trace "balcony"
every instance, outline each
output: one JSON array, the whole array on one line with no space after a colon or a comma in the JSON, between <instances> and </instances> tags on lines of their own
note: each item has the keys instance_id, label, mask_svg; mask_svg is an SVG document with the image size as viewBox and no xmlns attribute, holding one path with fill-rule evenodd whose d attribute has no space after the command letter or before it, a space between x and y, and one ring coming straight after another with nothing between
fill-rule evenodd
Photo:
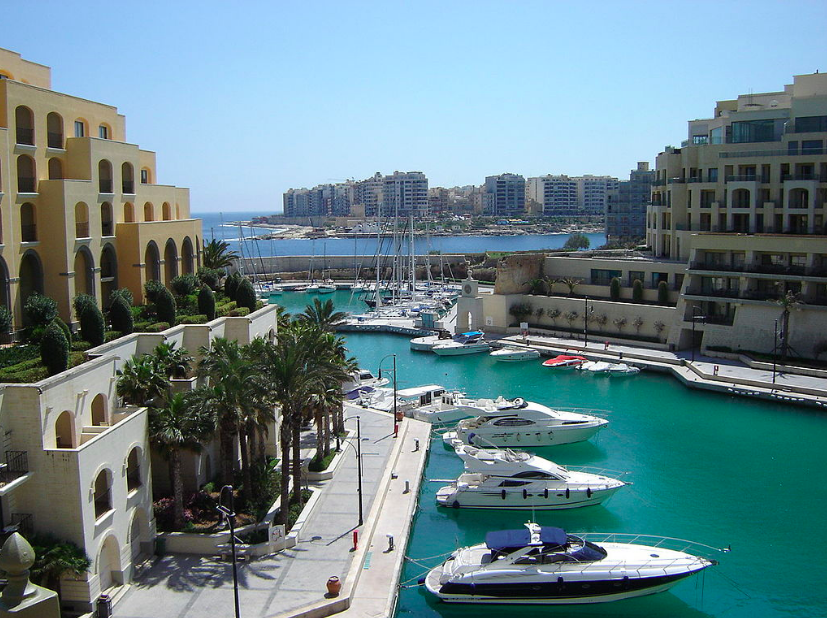
<instances>
[{"instance_id":1,"label":"balcony","mask_svg":"<svg viewBox=\"0 0 827 618\"><path fill-rule=\"evenodd\" d=\"M34 145L34 130L30 128L26 128L18 127L16 130L16 143L19 145Z\"/></svg>"},{"instance_id":2,"label":"balcony","mask_svg":"<svg viewBox=\"0 0 827 618\"><path fill-rule=\"evenodd\" d=\"M2 528L0 532L4 535L9 535L15 532L19 532L25 536L30 535L33 531L33 518L32 514L24 513L11 513L9 524Z\"/></svg>"},{"instance_id":3,"label":"balcony","mask_svg":"<svg viewBox=\"0 0 827 618\"><path fill-rule=\"evenodd\" d=\"M21 227L21 242L37 242L37 228L36 224L22 224Z\"/></svg>"},{"instance_id":4,"label":"balcony","mask_svg":"<svg viewBox=\"0 0 827 618\"><path fill-rule=\"evenodd\" d=\"M669 183L667 184L684 184L686 183L686 179L682 177L675 177L673 178L669 178L667 182Z\"/></svg>"},{"instance_id":5,"label":"balcony","mask_svg":"<svg viewBox=\"0 0 827 618\"><path fill-rule=\"evenodd\" d=\"M134 181L128 180L122 180L122 193L127 194L135 194L134 185Z\"/></svg>"},{"instance_id":6,"label":"balcony","mask_svg":"<svg viewBox=\"0 0 827 618\"><path fill-rule=\"evenodd\" d=\"M741 294L741 298L749 300L765 300L767 301L780 299L782 296L781 292L774 290L746 290Z\"/></svg>"},{"instance_id":7,"label":"balcony","mask_svg":"<svg viewBox=\"0 0 827 618\"><path fill-rule=\"evenodd\" d=\"M113 194L113 183L111 179L99 179L99 193L106 194Z\"/></svg>"},{"instance_id":8,"label":"balcony","mask_svg":"<svg viewBox=\"0 0 827 618\"><path fill-rule=\"evenodd\" d=\"M770 157L780 157L806 155L820 155L827 154L827 150L820 148L812 148L814 149L798 150L781 149L769 150L721 152L719 155L720 158L747 158Z\"/></svg>"},{"instance_id":9,"label":"balcony","mask_svg":"<svg viewBox=\"0 0 827 618\"><path fill-rule=\"evenodd\" d=\"M76 222L76 238L90 238L89 231L89 222Z\"/></svg>"},{"instance_id":10,"label":"balcony","mask_svg":"<svg viewBox=\"0 0 827 618\"><path fill-rule=\"evenodd\" d=\"M797 174L786 174L782 175L782 181L821 181L820 175L812 173L799 173Z\"/></svg>"},{"instance_id":11,"label":"balcony","mask_svg":"<svg viewBox=\"0 0 827 618\"><path fill-rule=\"evenodd\" d=\"M18 176L18 193L36 193L36 181L34 177Z\"/></svg>"},{"instance_id":12,"label":"balcony","mask_svg":"<svg viewBox=\"0 0 827 618\"><path fill-rule=\"evenodd\" d=\"M758 176L754 174L750 174L746 175L727 175L725 178L725 182L754 182L758 180ZM761 182L766 182L765 180Z\"/></svg>"},{"instance_id":13,"label":"balcony","mask_svg":"<svg viewBox=\"0 0 827 618\"><path fill-rule=\"evenodd\" d=\"M47 144L49 148L58 149L64 149L63 137L63 133L57 133L49 132L47 135Z\"/></svg>"},{"instance_id":14,"label":"balcony","mask_svg":"<svg viewBox=\"0 0 827 618\"><path fill-rule=\"evenodd\" d=\"M25 475L29 472L27 455L27 451L6 451L5 456L6 462L0 464L0 487L4 486Z\"/></svg>"},{"instance_id":15,"label":"balcony","mask_svg":"<svg viewBox=\"0 0 827 618\"><path fill-rule=\"evenodd\" d=\"M689 267L690 270L701 270L721 272L740 272L744 270L744 265L733 265L718 263L696 262L692 262Z\"/></svg>"}]
</instances>

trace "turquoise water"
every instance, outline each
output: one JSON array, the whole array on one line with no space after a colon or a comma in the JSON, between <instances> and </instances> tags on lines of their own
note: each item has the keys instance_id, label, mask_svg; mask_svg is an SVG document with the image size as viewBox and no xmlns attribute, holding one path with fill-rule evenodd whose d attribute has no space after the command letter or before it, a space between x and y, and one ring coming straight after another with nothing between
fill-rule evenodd
<instances>
[{"instance_id":1,"label":"turquoise water","mask_svg":"<svg viewBox=\"0 0 827 618\"><path fill-rule=\"evenodd\" d=\"M364 367L376 372L381 358L396 352L399 388L431 382L462 389L475 396L517 396L551 405L605 408L612 424L587 443L537 449L536 453L565 465L590 465L631 472L625 479L635 483L621 490L604 506L538 514L537 521L575 531L628 532L684 538L718 547L732 545L732 553L719 555L720 564L660 595L602 605L534 608L460 606L438 603L419 587L401 589L397 616L462 617L513 610L520 616L590 616L680 618L706 616L742 618L826 616L827 604L823 579L827 573L827 484L819 475L827 466L827 418L819 412L688 389L669 376L645 372L633 378L611 378L543 368L539 363L497 364L485 355L448 358L410 351L407 339L396 335L349 334L348 347ZM518 527L532 515L471 510L437 509L433 500L440 483L423 482L418 510L407 552L410 559L428 558L480 541L489 529ZM459 459L439 442L433 443L425 474L426 479L454 478L462 471ZM415 580L425 569L409 562L402 575L402 581ZM302 304L295 294L286 296L285 304ZM349 295L338 292L335 299L341 304ZM383 369L391 368L391 359L384 360ZM432 567L438 560L425 561Z\"/></svg>"}]
</instances>

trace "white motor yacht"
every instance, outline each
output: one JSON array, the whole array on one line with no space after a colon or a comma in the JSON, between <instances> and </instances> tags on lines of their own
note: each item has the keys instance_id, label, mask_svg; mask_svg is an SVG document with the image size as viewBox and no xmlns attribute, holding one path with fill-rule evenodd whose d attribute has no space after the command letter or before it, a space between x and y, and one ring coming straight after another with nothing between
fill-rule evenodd
<instances>
[{"instance_id":1,"label":"white motor yacht","mask_svg":"<svg viewBox=\"0 0 827 618\"><path fill-rule=\"evenodd\" d=\"M532 348L515 346L507 346L500 349L492 351L489 356L497 361L504 362L519 362L540 359L540 352Z\"/></svg>"},{"instance_id":2,"label":"white motor yacht","mask_svg":"<svg viewBox=\"0 0 827 618\"><path fill-rule=\"evenodd\" d=\"M490 345L484 339L484 334L480 331L472 331L455 336L452 340L437 344L432 347L432 351L438 355L443 356L465 355L486 352L490 351Z\"/></svg>"},{"instance_id":3,"label":"white motor yacht","mask_svg":"<svg viewBox=\"0 0 827 618\"><path fill-rule=\"evenodd\" d=\"M635 375L640 373L641 369L638 367L626 364L627 363L618 363L612 365L608 372L610 377L619 377Z\"/></svg>"},{"instance_id":4,"label":"white motor yacht","mask_svg":"<svg viewBox=\"0 0 827 618\"><path fill-rule=\"evenodd\" d=\"M581 535L568 534L560 528L542 526L529 522L524 529L488 532L484 543L458 549L443 563L430 571L422 581L427 590L446 602L461 603L528 604L576 604L608 602L652 594L667 590L683 579L714 565L718 561L692 554L722 551L704 545L663 537L592 533Z\"/></svg>"},{"instance_id":5,"label":"white motor yacht","mask_svg":"<svg viewBox=\"0 0 827 618\"><path fill-rule=\"evenodd\" d=\"M576 370L591 373L607 373L612 366L612 364L604 361L587 361L575 367Z\"/></svg>"},{"instance_id":6,"label":"white motor yacht","mask_svg":"<svg viewBox=\"0 0 827 618\"><path fill-rule=\"evenodd\" d=\"M410 340L410 349L414 351L432 351L434 346L440 343L451 341L452 337L448 331L441 331L436 334L417 337Z\"/></svg>"},{"instance_id":7,"label":"white motor yacht","mask_svg":"<svg viewBox=\"0 0 827 618\"><path fill-rule=\"evenodd\" d=\"M598 473L567 469L546 459L521 451L493 449L482 449L457 442L455 451L464 463L465 471L456 481L437 490L436 501L441 506L460 508L525 509L539 510L568 509L601 504L627 483Z\"/></svg>"},{"instance_id":8,"label":"white motor yacht","mask_svg":"<svg viewBox=\"0 0 827 618\"><path fill-rule=\"evenodd\" d=\"M509 405L488 411L477 417L460 421L454 431L447 432L442 436L447 445L451 446L453 440L458 439L464 443L485 447L538 447L572 443L587 440L607 425L609 421L601 417L563 409L553 409L541 404L517 398L511 401Z\"/></svg>"}]
</instances>

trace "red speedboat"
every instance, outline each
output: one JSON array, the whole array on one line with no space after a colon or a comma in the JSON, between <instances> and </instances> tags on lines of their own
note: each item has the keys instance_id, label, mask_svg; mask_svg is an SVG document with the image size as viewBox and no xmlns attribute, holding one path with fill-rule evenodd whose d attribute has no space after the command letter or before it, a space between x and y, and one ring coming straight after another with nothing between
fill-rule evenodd
<instances>
[{"instance_id":1,"label":"red speedboat","mask_svg":"<svg viewBox=\"0 0 827 618\"><path fill-rule=\"evenodd\" d=\"M548 367L565 367L579 365L587 360L586 357L573 355L558 355L543 362L543 366Z\"/></svg>"}]
</instances>

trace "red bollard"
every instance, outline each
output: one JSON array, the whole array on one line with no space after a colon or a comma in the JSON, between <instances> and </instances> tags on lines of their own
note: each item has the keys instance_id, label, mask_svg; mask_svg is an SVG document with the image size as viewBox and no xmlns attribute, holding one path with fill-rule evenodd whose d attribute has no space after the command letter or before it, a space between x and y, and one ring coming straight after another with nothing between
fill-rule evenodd
<instances>
[{"instance_id":1,"label":"red bollard","mask_svg":"<svg viewBox=\"0 0 827 618\"><path fill-rule=\"evenodd\" d=\"M398 423L395 423L394 428L394 438L397 438L398 436Z\"/></svg>"},{"instance_id":2,"label":"red bollard","mask_svg":"<svg viewBox=\"0 0 827 618\"><path fill-rule=\"evenodd\" d=\"M353 549L354 551L358 549L358 531L354 529L353 534Z\"/></svg>"}]
</instances>

